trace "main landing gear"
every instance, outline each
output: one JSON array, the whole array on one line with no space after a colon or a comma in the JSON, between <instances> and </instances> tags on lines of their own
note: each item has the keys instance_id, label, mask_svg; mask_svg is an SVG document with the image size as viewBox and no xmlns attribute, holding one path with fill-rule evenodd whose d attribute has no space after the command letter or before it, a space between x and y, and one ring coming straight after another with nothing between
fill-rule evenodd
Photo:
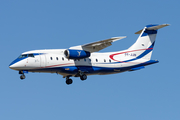
<instances>
[{"instance_id":1,"label":"main landing gear","mask_svg":"<svg viewBox=\"0 0 180 120\"><path fill-rule=\"evenodd\" d=\"M87 79L87 75L84 74L80 76L80 79L83 81Z\"/></svg>"},{"instance_id":2,"label":"main landing gear","mask_svg":"<svg viewBox=\"0 0 180 120\"><path fill-rule=\"evenodd\" d=\"M68 77L66 77L66 84L69 85L73 83L73 80Z\"/></svg>"},{"instance_id":3,"label":"main landing gear","mask_svg":"<svg viewBox=\"0 0 180 120\"><path fill-rule=\"evenodd\" d=\"M82 81L87 79L87 75L83 72L80 70L78 72L78 76L80 76L80 78Z\"/></svg>"},{"instance_id":4,"label":"main landing gear","mask_svg":"<svg viewBox=\"0 0 180 120\"><path fill-rule=\"evenodd\" d=\"M74 77L81 77L79 78L83 81L87 79L87 75L83 72L82 72L79 70L77 75ZM66 79L66 84L69 85L73 83L73 80L68 77L72 77L71 76L67 76Z\"/></svg>"}]
</instances>

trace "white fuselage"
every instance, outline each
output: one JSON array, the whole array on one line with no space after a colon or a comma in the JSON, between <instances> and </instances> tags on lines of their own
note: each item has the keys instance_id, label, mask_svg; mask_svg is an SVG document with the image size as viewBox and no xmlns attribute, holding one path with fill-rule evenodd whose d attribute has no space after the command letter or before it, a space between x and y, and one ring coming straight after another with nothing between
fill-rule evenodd
<instances>
[{"instance_id":1,"label":"white fuselage","mask_svg":"<svg viewBox=\"0 0 180 120\"><path fill-rule=\"evenodd\" d=\"M38 50L30 51L22 53L22 55L36 54L33 56L35 57L27 57L24 59L17 62L11 66L12 69L17 70L25 70L31 72L39 72L56 73L60 74L64 76L71 75L73 76L76 75L78 69L83 70L81 71L87 71L87 75L96 74L110 74L122 72L129 70L134 66L139 65L148 61L149 60L143 59L139 59L128 62L123 62L136 57L133 51L121 51L117 52L99 53L92 53L90 57L82 59L67 59L64 55L64 53L65 49L52 49L48 50ZM85 69L84 67L86 67L86 70Z\"/></svg>"}]
</instances>

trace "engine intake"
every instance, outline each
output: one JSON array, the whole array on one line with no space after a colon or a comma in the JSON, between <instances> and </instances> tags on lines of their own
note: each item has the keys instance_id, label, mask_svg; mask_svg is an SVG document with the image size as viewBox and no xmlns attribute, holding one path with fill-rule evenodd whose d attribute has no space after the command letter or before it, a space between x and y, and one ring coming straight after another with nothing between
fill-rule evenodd
<instances>
[{"instance_id":1,"label":"engine intake","mask_svg":"<svg viewBox=\"0 0 180 120\"><path fill-rule=\"evenodd\" d=\"M90 57L91 53L83 50L76 50L68 49L64 51L64 54L66 58L71 59L81 59L85 58Z\"/></svg>"}]
</instances>

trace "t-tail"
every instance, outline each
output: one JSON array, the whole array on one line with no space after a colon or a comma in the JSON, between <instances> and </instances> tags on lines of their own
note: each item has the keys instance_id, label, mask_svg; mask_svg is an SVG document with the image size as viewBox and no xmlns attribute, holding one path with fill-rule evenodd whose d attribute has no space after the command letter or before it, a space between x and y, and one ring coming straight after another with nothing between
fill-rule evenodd
<instances>
[{"instance_id":1,"label":"t-tail","mask_svg":"<svg viewBox=\"0 0 180 120\"><path fill-rule=\"evenodd\" d=\"M128 50L128 51L132 51L135 55L136 53L136 57L140 59L141 58L150 60L151 58L152 53L155 42L156 37L158 29L162 28L166 26L169 26L169 24L164 24L160 25L148 25L143 29L135 33L136 34L140 34L140 35L137 40Z\"/></svg>"}]
</instances>

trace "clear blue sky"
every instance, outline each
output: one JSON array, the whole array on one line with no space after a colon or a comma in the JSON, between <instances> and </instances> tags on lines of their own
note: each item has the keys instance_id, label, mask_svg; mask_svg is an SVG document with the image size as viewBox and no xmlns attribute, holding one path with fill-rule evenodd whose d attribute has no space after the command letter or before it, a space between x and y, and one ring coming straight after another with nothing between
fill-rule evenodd
<instances>
[{"instance_id":1,"label":"clear blue sky","mask_svg":"<svg viewBox=\"0 0 180 120\"><path fill-rule=\"evenodd\" d=\"M153 0L149 1L141 0L88 0L13 0L0 0L0 38L1 42L0 47L1 58L0 83L0 120L180 120L180 80L179 71L180 47L179 32L180 20L179 13L180 9L178 0ZM89 76L86 81L82 81L78 78L73 78L74 82L72 85L65 85L65 79L61 76L56 74L34 73L30 73L26 75L27 78L23 81L19 80L19 73L8 68L8 65L23 52L38 49L54 49L67 48L72 46L79 45L118 36L127 36L127 38L117 42L101 52L122 50L127 48L134 43L138 36L134 34L148 24L163 24L168 23L172 25L158 31L157 39L153 53L152 59L158 59L160 62L135 72L128 72L119 74L102 76Z\"/></svg>"}]
</instances>

